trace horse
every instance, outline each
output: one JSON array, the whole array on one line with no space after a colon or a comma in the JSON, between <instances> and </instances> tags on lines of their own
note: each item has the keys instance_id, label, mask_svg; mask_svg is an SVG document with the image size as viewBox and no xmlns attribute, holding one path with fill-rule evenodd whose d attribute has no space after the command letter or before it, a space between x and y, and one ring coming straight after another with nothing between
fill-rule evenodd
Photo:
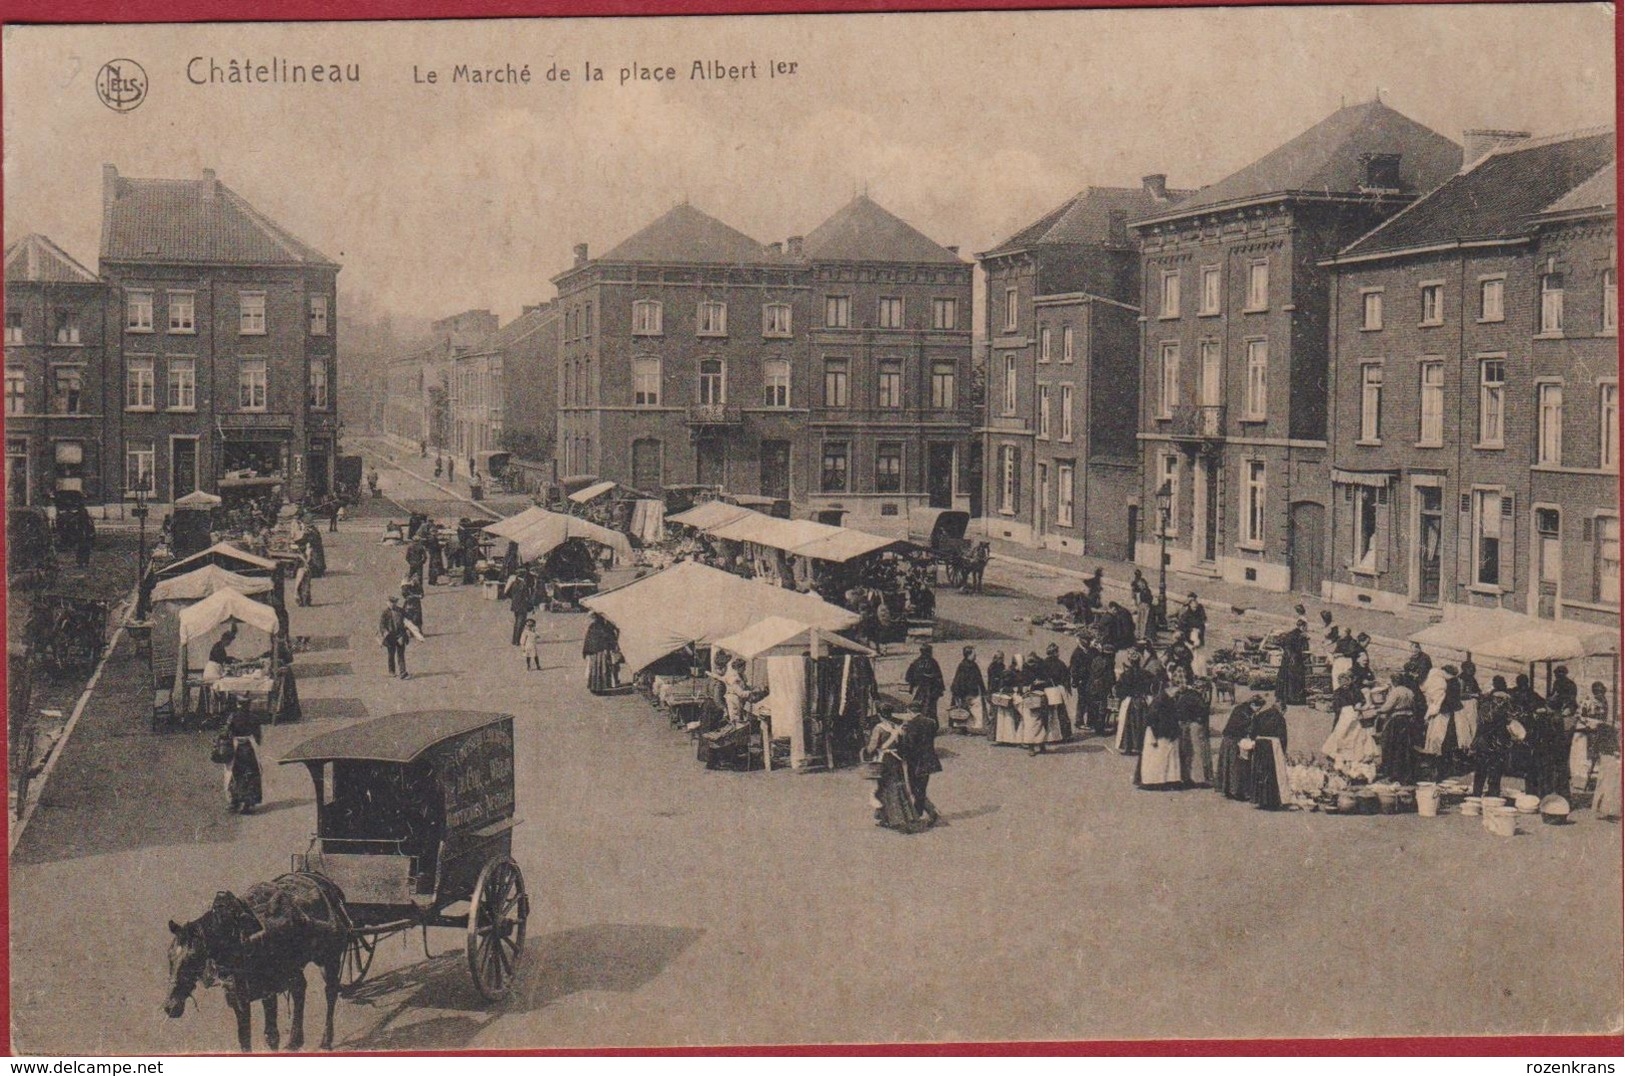
<instances>
[{"instance_id":1,"label":"horse","mask_svg":"<svg viewBox=\"0 0 1625 1076\"><path fill-rule=\"evenodd\" d=\"M250 887L242 898L222 890L204 915L182 925L170 920L169 990L162 1007L168 1017L179 1018L198 984L222 986L235 1017L240 1051L251 1052L251 1004L262 1001L266 1043L273 1052L279 1049L277 1002L279 994L291 995L291 1026L287 1050L301 1050L304 1040L305 965L315 963L323 970L327 1014L320 1049L332 1050L335 1006L340 992L341 962L352 928L340 889L328 879L312 873L298 872Z\"/></svg>"}]
</instances>

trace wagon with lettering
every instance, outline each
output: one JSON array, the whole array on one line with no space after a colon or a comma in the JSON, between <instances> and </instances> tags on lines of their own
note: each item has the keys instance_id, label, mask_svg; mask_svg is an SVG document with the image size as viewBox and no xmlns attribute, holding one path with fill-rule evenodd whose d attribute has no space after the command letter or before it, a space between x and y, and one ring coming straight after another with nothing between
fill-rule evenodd
<instances>
[{"instance_id":1,"label":"wagon with lettering","mask_svg":"<svg viewBox=\"0 0 1625 1076\"><path fill-rule=\"evenodd\" d=\"M317 829L306 851L293 855L293 869L321 874L340 889L350 925L340 990L352 991L366 978L379 940L416 928L422 929L426 954L429 927L457 928L465 931L467 964L475 986L487 1001L498 1001L510 991L523 953L529 907L523 874L511 855L515 800L513 716L477 711L438 710L400 713L352 725L306 740L281 761L306 765L315 784Z\"/></svg>"}]
</instances>

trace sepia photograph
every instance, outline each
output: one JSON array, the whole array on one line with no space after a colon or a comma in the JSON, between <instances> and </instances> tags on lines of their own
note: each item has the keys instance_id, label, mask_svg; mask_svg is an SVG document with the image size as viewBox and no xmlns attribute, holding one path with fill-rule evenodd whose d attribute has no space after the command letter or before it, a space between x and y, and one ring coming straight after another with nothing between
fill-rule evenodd
<instances>
[{"instance_id":1,"label":"sepia photograph","mask_svg":"<svg viewBox=\"0 0 1625 1076\"><path fill-rule=\"evenodd\" d=\"M1106 1044L1312 1042L1618 1040L1625 1025L1622 888L1618 14L1613 4L1475 3L2 27L9 1049L25 1055L736 1049L1090 1050Z\"/></svg>"}]
</instances>

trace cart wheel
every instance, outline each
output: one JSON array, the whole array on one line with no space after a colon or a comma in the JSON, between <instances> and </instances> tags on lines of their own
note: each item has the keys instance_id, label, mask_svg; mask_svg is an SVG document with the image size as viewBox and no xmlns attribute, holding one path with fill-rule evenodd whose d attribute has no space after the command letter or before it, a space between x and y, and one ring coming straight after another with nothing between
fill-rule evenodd
<instances>
[{"instance_id":1,"label":"cart wheel","mask_svg":"<svg viewBox=\"0 0 1625 1076\"><path fill-rule=\"evenodd\" d=\"M351 933L348 939L342 956L339 983L339 990L342 995L348 996L363 983L367 975L374 956L377 942L376 938L370 935Z\"/></svg>"},{"instance_id":2,"label":"cart wheel","mask_svg":"<svg viewBox=\"0 0 1625 1076\"><path fill-rule=\"evenodd\" d=\"M488 1001L498 1001L509 993L523 950L529 907L522 874L517 864L508 856L488 861L482 870L474 890L468 917L466 950L470 973L478 992Z\"/></svg>"}]
</instances>

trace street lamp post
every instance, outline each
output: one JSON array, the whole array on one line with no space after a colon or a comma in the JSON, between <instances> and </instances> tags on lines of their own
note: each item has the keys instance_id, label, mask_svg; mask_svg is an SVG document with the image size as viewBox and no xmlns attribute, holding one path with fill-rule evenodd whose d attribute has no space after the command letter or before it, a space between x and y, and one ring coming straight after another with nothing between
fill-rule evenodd
<instances>
[{"instance_id":1,"label":"street lamp post","mask_svg":"<svg viewBox=\"0 0 1625 1076\"><path fill-rule=\"evenodd\" d=\"M1167 576L1169 527L1171 512L1172 489L1170 481L1164 481L1156 492L1159 514L1159 556L1158 573L1159 577L1157 614L1160 626L1165 626L1167 621Z\"/></svg>"}]
</instances>

